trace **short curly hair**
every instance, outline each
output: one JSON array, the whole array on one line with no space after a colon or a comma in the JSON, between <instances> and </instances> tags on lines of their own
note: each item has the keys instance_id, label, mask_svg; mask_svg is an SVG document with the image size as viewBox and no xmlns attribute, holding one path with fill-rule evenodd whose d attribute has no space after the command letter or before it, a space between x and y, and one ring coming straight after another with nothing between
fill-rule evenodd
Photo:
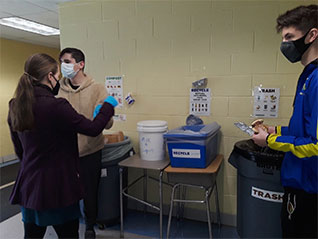
<instances>
[{"instance_id":1,"label":"short curly hair","mask_svg":"<svg viewBox=\"0 0 318 239\"><path fill-rule=\"evenodd\" d=\"M286 12L286 13L282 14L277 18L276 23L277 21L276 29L278 33L281 32L284 27L290 27L292 26L303 33L305 33L311 29L313 28L317 28L318 18L318 5L313 4L313 5L304 6L300 6Z\"/></svg>"}]
</instances>

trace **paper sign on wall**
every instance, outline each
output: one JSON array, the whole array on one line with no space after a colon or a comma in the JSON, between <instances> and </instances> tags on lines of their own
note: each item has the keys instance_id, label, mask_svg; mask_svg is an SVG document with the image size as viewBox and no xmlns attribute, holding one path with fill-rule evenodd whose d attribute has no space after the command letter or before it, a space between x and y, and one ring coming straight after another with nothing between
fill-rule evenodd
<instances>
[{"instance_id":1,"label":"paper sign on wall","mask_svg":"<svg viewBox=\"0 0 318 239\"><path fill-rule=\"evenodd\" d=\"M210 88L196 89L192 88L191 90L190 88L190 111L189 109L190 114L197 115L207 116L210 115L210 105L211 97Z\"/></svg>"},{"instance_id":2,"label":"paper sign on wall","mask_svg":"<svg viewBox=\"0 0 318 239\"><path fill-rule=\"evenodd\" d=\"M115 114L113 117L114 121L126 121L126 114Z\"/></svg>"},{"instance_id":3,"label":"paper sign on wall","mask_svg":"<svg viewBox=\"0 0 318 239\"><path fill-rule=\"evenodd\" d=\"M105 80L105 86L108 93L110 95L114 97L115 97L118 102L118 106L121 107L123 106L123 77L121 76L107 76Z\"/></svg>"},{"instance_id":4,"label":"paper sign on wall","mask_svg":"<svg viewBox=\"0 0 318 239\"><path fill-rule=\"evenodd\" d=\"M275 118L279 117L278 116L278 112L280 93L280 89L278 88L267 88L255 87L254 90L254 117Z\"/></svg>"}]
</instances>

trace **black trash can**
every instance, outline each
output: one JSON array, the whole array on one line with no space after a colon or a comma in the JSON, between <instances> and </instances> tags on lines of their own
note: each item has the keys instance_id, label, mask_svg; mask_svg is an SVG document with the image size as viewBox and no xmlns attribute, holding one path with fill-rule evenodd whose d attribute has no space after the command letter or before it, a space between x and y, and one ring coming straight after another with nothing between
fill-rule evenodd
<instances>
[{"instance_id":1,"label":"black trash can","mask_svg":"<svg viewBox=\"0 0 318 239\"><path fill-rule=\"evenodd\" d=\"M135 153L133 148L129 137L125 136L124 141L116 143L110 144L106 144L102 152L102 166L100 182L99 186L98 199L98 212L97 221L100 227L101 228L119 223L120 221L120 197L119 168L118 163L123 160L131 156ZM127 186L127 169L123 171L123 187ZM127 207L127 199L124 203L124 212Z\"/></svg>"},{"instance_id":2,"label":"black trash can","mask_svg":"<svg viewBox=\"0 0 318 239\"><path fill-rule=\"evenodd\" d=\"M258 147L251 139L237 142L234 147L229 159L229 163L237 169L237 229L238 233L241 238L278 238L282 236L281 231L280 215L283 195L283 188L280 181L280 169L284 153L270 149L269 147Z\"/></svg>"}]
</instances>

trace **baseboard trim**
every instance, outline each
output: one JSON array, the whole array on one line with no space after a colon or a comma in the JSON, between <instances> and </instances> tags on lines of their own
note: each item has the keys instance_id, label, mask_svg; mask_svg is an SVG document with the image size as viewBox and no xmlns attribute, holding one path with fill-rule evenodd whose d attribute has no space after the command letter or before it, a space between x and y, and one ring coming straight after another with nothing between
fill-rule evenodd
<instances>
[{"instance_id":1,"label":"baseboard trim","mask_svg":"<svg viewBox=\"0 0 318 239\"><path fill-rule=\"evenodd\" d=\"M4 167L15 163L17 163L20 161L16 158L18 157L14 154L9 154L11 155L0 156L0 167Z\"/></svg>"},{"instance_id":2,"label":"baseboard trim","mask_svg":"<svg viewBox=\"0 0 318 239\"><path fill-rule=\"evenodd\" d=\"M4 189L5 188L9 187L15 184L15 181L13 181L4 185L2 185L0 186L0 190Z\"/></svg>"},{"instance_id":3,"label":"baseboard trim","mask_svg":"<svg viewBox=\"0 0 318 239\"><path fill-rule=\"evenodd\" d=\"M192 220L207 222L207 220L206 211L192 208L189 208L185 207L184 210L184 218ZM232 215L223 213L221 213L221 224L225 225L230 226L236 227L236 215ZM128 200L128 208L131 209L140 211L144 211L144 205L133 200ZM163 215L168 215L169 213L170 205L163 204ZM215 212L211 212L211 219L212 223L216 223L216 214ZM158 214L159 212L149 207L147 207L147 212L154 213ZM176 207L174 207L173 216L176 216Z\"/></svg>"}]
</instances>

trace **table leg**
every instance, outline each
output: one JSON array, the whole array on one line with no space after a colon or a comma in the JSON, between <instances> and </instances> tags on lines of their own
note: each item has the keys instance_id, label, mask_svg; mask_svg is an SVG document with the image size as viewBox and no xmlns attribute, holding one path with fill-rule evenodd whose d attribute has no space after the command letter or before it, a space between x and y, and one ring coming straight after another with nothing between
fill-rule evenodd
<instances>
[{"instance_id":1,"label":"table leg","mask_svg":"<svg viewBox=\"0 0 318 239\"><path fill-rule=\"evenodd\" d=\"M216 205L217 219L219 228L220 230L221 224L220 211L219 204L218 193L217 184L215 181L215 199Z\"/></svg>"},{"instance_id":2,"label":"table leg","mask_svg":"<svg viewBox=\"0 0 318 239\"><path fill-rule=\"evenodd\" d=\"M178 221L182 220L184 218L183 214L184 216L184 206L185 202L177 202L177 213L176 217ZM186 188L186 186L181 185L178 187L177 194L176 198L178 199L185 200Z\"/></svg>"},{"instance_id":3,"label":"table leg","mask_svg":"<svg viewBox=\"0 0 318 239\"><path fill-rule=\"evenodd\" d=\"M172 214L173 210L174 200L174 196L176 187L178 187L178 184L177 184L173 186L171 194L170 205L169 215L167 229L167 239L169 238L171 223Z\"/></svg>"},{"instance_id":4,"label":"table leg","mask_svg":"<svg viewBox=\"0 0 318 239\"><path fill-rule=\"evenodd\" d=\"M206 190L205 193L206 208L207 212L208 223L209 235L210 239L212 239L212 235L211 220L210 212L209 199L210 198L209 195L209 190Z\"/></svg>"},{"instance_id":5,"label":"table leg","mask_svg":"<svg viewBox=\"0 0 318 239\"><path fill-rule=\"evenodd\" d=\"M176 218L179 223L181 211L181 202L177 202L176 205L177 203ZM181 190L182 186L180 185L176 190L176 197L177 199L181 199Z\"/></svg>"},{"instance_id":6,"label":"table leg","mask_svg":"<svg viewBox=\"0 0 318 239\"><path fill-rule=\"evenodd\" d=\"M120 167L119 169L120 181L120 238L123 238L124 237L123 232L123 209L124 211L123 206L123 180L122 178L123 168Z\"/></svg>"},{"instance_id":7,"label":"table leg","mask_svg":"<svg viewBox=\"0 0 318 239\"><path fill-rule=\"evenodd\" d=\"M181 199L184 200L185 200L186 196L186 192L187 188L186 186L182 186L182 192ZM184 212L185 202L182 202L181 205L181 211L180 218L183 219L184 219Z\"/></svg>"},{"instance_id":8,"label":"table leg","mask_svg":"<svg viewBox=\"0 0 318 239\"><path fill-rule=\"evenodd\" d=\"M163 203L162 182L163 171L160 171L159 180L159 200L160 216L160 239L164 238L163 237L163 231L162 226L163 222L161 221L163 221L162 216L163 218Z\"/></svg>"},{"instance_id":9,"label":"table leg","mask_svg":"<svg viewBox=\"0 0 318 239\"><path fill-rule=\"evenodd\" d=\"M143 200L146 201L147 201L147 181L148 177L147 173L147 169L143 169L144 178L143 179ZM144 213L148 212L147 211L147 207L148 206L144 205Z\"/></svg>"}]
</instances>

